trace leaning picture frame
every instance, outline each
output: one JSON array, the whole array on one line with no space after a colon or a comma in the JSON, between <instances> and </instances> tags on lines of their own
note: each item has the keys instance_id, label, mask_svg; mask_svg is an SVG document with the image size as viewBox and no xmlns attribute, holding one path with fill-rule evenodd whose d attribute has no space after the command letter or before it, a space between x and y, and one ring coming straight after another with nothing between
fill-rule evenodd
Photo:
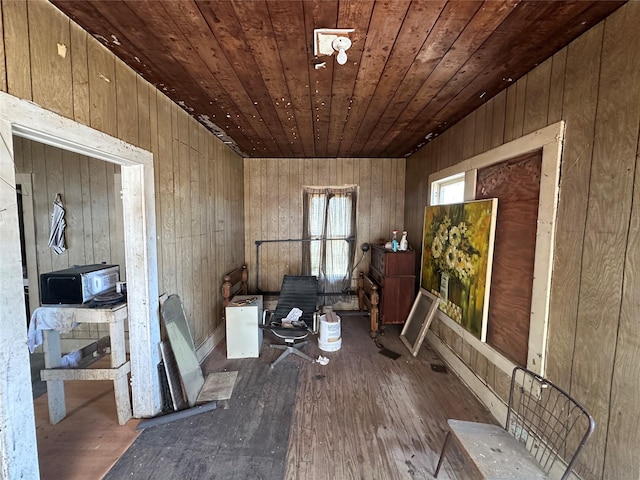
<instances>
[{"instance_id":1,"label":"leaning picture frame","mask_svg":"<svg viewBox=\"0 0 640 480\"><path fill-rule=\"evenodd\" d=\"M435 315L439 301L435 295L421 287L420 289L411 310L400 334L400 339L409 350L414 357L417 356L419 350L426 335L428 329Z\"/></svg>"}]
</instances>

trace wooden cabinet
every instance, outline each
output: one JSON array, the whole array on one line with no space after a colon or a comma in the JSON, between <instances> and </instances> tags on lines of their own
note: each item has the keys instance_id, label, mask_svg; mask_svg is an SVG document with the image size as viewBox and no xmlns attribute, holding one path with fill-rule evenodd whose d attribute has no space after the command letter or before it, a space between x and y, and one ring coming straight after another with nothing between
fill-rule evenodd
<instances>
[{"instance_id":1,"label":"wooden cabinet","mask_svg":"<svg viewBox=\"0 0 640 480\"><path fill-rule=\"evenodd\" d=\"M386 249L382 246L372 245L369 275L378 285L379 297L380 328L387 324L400 324L405 322L413 305L415 295L415 251L394 252Z\"/></svg>"}]
</instances>

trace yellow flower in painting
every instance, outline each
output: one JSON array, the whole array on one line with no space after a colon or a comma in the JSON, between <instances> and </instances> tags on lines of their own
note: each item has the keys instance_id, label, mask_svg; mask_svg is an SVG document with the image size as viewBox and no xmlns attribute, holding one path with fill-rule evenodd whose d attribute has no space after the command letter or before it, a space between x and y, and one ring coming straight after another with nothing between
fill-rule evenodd
<instances>
[{"instance_id":1,"label":"yellow flower in painting","mask_svg":"<svg viewBox=\"0 0 640 480\"><path fill-rule=\"evenodd\" d=\"M450 246L446 249L445 254L445 261L448 268L453 270L455 267L456 258L457 256L455 247L451 246Z\"/></svg>"},{"instance_id":2,"label":"yellow flower in painting","mask_svg":"<svg viewBox=\"0 0 640 480\"><path fill-rule=\"evenodd\" d=\"M438 237L436 237L433 242L432 245L432 255L434 259L440 258L443 252L443 247L442 243Z\"/></svg>"},{"instance_id":3,"label":"yellow flower in painting","mask_svg":"<svg viewBox=\"0 0 640 480\"><path fill-rule=\"evenodd\" d=\"M449 232L449 240L451 245L455 247L456 247L460 244L461 240L461 232L459 228L460 227L452 226Z\"/></svg>"},{"instance_id":4,"label":"yellow flower in painting","mask_svg":"<svg viewBox=\"0 0 640 480\"><path fill-rule=\"evenodd\" d=\"M442 244L446 243L449 237L449 234L447 224L446 226L444 222L439 226L437 233L436 239L438 239L441 243Z\"/></svg>"}]
</instances>

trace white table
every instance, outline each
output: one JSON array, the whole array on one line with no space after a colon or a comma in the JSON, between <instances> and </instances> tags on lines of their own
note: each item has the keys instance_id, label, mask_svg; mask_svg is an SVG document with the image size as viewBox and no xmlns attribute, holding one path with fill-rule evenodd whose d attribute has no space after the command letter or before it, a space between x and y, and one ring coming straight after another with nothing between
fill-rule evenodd
<instances>
[{"instance_id":1,"label":"white table","mask_svg":"<svg viewBox=\"0 0 640 480\"><path fill-rule=\"evenodd\" d=\"M55 318L66 317L74 323L105 323L109 325L111 348L111 368L60 368L61 363L60 332L54 329L43 329L44 337L43 347L44 351L45 368L41 372L41 379L47 382L47 391L50 422L57 425L66 415L66 408L64 394L64 381L75 380L110 380L114 382L115 400L119 425L124 425L132 416L132 410L129 392L128 374L130 373L130 363L126 358L126 353L124 325L128 315L127 303L122 303L111 307L97 308L88 308L84 306L43 306L38 309L38 313L45 318L48 314Z\"/></svg>"}]
</instances>

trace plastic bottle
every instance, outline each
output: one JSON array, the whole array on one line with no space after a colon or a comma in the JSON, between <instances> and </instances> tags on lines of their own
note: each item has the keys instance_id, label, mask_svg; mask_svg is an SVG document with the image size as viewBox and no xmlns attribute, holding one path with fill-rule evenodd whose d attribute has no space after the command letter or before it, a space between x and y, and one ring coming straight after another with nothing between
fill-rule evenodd
<instances>
[{"instance_id":1,"label":"plastic bottle","mask_svg":"<svg viewBox=\"0 0 640 480\"><path fill-rule=\"evenodd\" d=\"M401 240L399 246L399 250L402 251L407 251L408 249L407 231L403 231Z\"/></svg>"},{"instance_id":2,"label":"plastic bottle","mask_svg":"<svg viewBox=\"0 0 640 480\"><path fill-rule=\"evenodd\" d=\"M393 230L392 246L392 250L395 252L397 252L399 247L399 244L397 238L397 230Z\"/></svg>"}]
</instances>

